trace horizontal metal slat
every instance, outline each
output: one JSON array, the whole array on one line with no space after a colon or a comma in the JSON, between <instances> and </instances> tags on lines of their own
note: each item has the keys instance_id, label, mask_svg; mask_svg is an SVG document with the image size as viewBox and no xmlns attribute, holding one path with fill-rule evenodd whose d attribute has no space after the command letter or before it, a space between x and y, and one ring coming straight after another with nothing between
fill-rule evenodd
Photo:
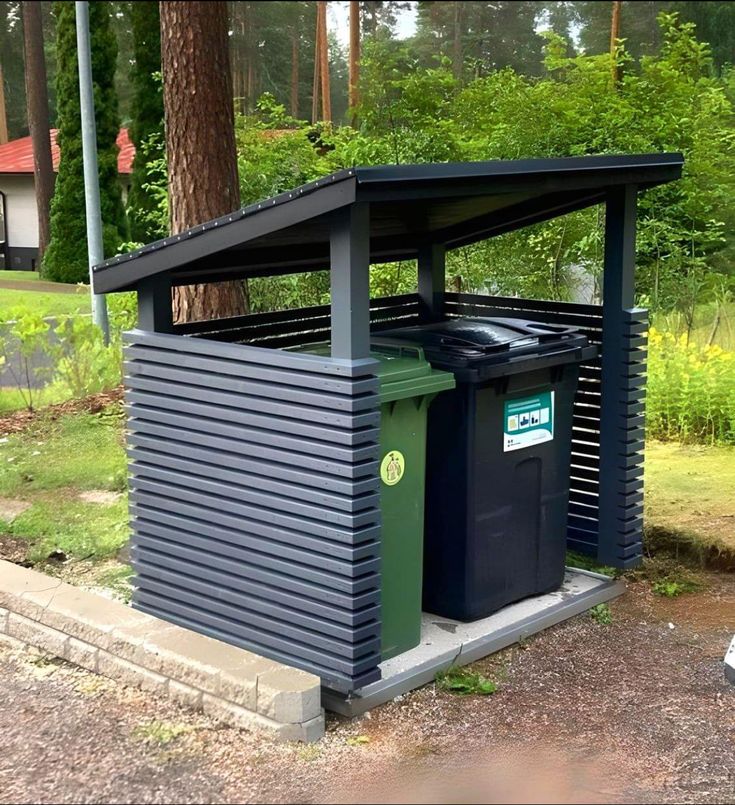
<instances>
[{"instance_id":1,"label":"horizontal metal slat","mask_svg":"<svg viewBox=\"0 0 735 805\"><path fill-rule=\"evenodd\" d=\"M320 442L326 442L342 445L358 445L372 442L376 444L379 440L379 428L374 426L351 429L317 425L307 422L253 413L247 410L217 405L194 402L183 398L159 395L152 393L127 389L125 395L126 402L131 405L139 405L143 409L131 409L131 416L141 414L146 415L146 409L156 409L177 414L183 414L256 428L271 432L291 435Z\"/></svg>"},{"instance_id":2,"label":"horizontal metal slat","mask_svg":"<svg viewBox=\"0 0 735 805\"><path fill-rule=\"evenodd\" d=\"M369 573L380 572L380 545L374 542L361 559L355 557L355 551L346 551L340 556L324 552L325 546L316 540L318 551L301 543L290 543L265 538L261 535L213 526L179 517L165 517L157 511L137 506L133 515L136 533L143 533L204 550L209 550L230 557L234 557L248 550L273 556L280 560L286 559L298 565L307 565L329 573L354 579Z\"/></svg>"},{"instance_id":3,"label":"horizontal metal slat","mask_svg":"<svg viewBox=\"0 0 735 805\"><path fill-rule=\"evenodd\" d=\"M252 605L262 603L228 589L215 588L190 577L177 578L178 587L170 578L164 583L143 576L139 589L174 601L178 601L194 610L204 610L253 628L261 628L269 632L276 630L278 634L301 642L308 641L312 647L349 659L363 656L366 652L380 650L380 639L375 635L376 627L374 623L354 631L343 626L335 627L332 632L321 632L320 627L324 628L324 622L291 610L272 608L273 612L264 615ZM353 643L349 640L356 634L362 634L361 638Z\"/></svg>"},{"instance_id":4,"label":"horizontal metal slat","mask_svg":"<svg viewBox=\"0 0 735 805\"><path fill-rule=\"evenodd\" d=\"M248 363L221 358L197 355L132 344L125 348L125 360L191 370L197 372L230 375L243 379L256 380L265 383L300 387L322 392L344 395L361 394L379 391L379 379L374 376L355 378L333 376Z\"/></svg>"},{"instance_id":5,"label":"horizontal metal slat","mask_svg":"<svg viewBox=\"0 0 735 805\"><path fill-rule=\"evenodd\" d=\"M128 431L168 436L172 429L193 441L196 434L199 444L213 436L221 437L236 448L239 441L256 446L263 456L289 456L288 460L298 466L318 468L320 460L324 459L324 467L339 467L339 473L349 478L373 473L372 467L379 455L379 446L376 442L352 447L342 446L309 438L302 438L272 431L190 414L181 414L138 404L128 404L127 409L129 414ZM333 465L329 459L339 463ZM376 431L376 439L380 433Z\"/></svg>"},{"instance_id":6,"label":"horizontal metal slat","mask_svg":"<svg viewBox=\"0 0 735 805\"><path fill-rule=\"evenodd\" d=\"M215 456L210 454L208 462L179 455L132 447L126 451L132 460L130 471L137 476L168 480L172 471L194 477L207 479L207 483L214 480L243 489L241 500L253 501L261 499L261 492L292 499L298 503L293 509L300 512L299 504L308 504L355 514L369 508L376 508L381 503L376 483L371 490L361 494L329 491L315 486L306 486L276 473L270 477L265 466L262 474L247 472L230 466L214 463Z\"/></svg>"},{"instance_id":7,"label":"horizontal metal slat","mask_svg":"<svg viewBox=\"0 0 735 805\"><path fill-rule=\"evenodd\" d=\"M215 523L210 510L179 503L177 513L160 509L147 502L131 501L130 508L131 516L145 522L147 529L156 528L167 529L174 533L191 533L208 536L216 540L246 546L251 544L259 546L259 550L271 550L281 555L290 555L290 551L298 551L305 561L311 560L316 566L329 568L352 575L359 575L359 569L364 561L380 557L380 544L376 541L365 542L352 546L324 540L244 518L220 514Z\"/></svg>"},{"instance_id":8,"label":"horizontal metal slat","mask_svg":"<svg viewBox=\"0 0 735 805\"><path fill-rule=\"evenodd\" d=\"M189 504L208 508L207 516L213 517L212 511L227 515L242 516L253 520L284 527L290 530L344 543L351 544L373 538L379 526L379 511L374 519L360 527L350 528L342 525L316 521L289 513L241 503L236 500L199 492L192 488L176 486L133 476L130 482L132 500L147 500L158 506L167 506L174 511L179 511L177 504ZM141 492L147 496L139 498Z\"/></svg>"},{"instance_id":9,"label":"horizontal metal slat","mask_svg":"<svg viewBox=\"0 0 735 805\"><path fill-rule=\"evenodd\" d=\"M197 625L201 631L214 627L250 643L265 648L272 655L276 651L300 658L298 665L302 665L305 661L347 674L358 673L362 670L366 670L376 664L376 651L356 660L351 660L317 650L305 643L283 638L262 629L251 628L246 625L200 609L189 606L180 601L153 594L141 589L138 595L139 606L148 604L162 611L181 615Z\"/></svg>"},{"instance_id":10,"label":"horizontal metal slat","mask_svg":"<svg viewBox=\"0 0 735 805\"><path fill-rule=\"evenodd\" d=\"M339 493L343 495L362 495L380 490L377 474L377 462L371 462L373 475L357 479L347 476L342 466L332 463L327 471L324 461L320 467L300 468L297 462L285 463L288 454L276 454L280 461L271 461L254 444L247 450L248 444L244 442L231 443L223 439L210 439L204 448L195 443L144 435L139 431L131 431L128 435L128 443L131 447L128 454L136 458L141 457L145 462L147 454L166 455L196 461L202 464L214 465L216 469L225 466L274 479ZM240 448L243 452L232 452L233 447Z\"/></svg>"},{"instance_id":11,"label":"horizontal metal slat","mask_svg":"<svg viewBox=\"0 0 735 805\"><path fill-rule=\"evenodd\" d=\"M137 558L136 570L144 573L147 566L157 565L166 569L176 570L210 580L236 590L246 581L257 582L270 589L280 589L335 608L349 611L379 603L380 589L367 590L355 595L261 568L246 566L215 555L203 557L199 552L180 545L174 546L166 545L163 541L154 549L149 540L138 542L140 535L134 535L132 544ZM380 585L379 577L375 577L375 584Z\"/></svg>"},{"instance_id":12,"label":"horizontal metal slat","mask_svg":"<svg viewBox=\"0 0 735 805\"><path fill-rule=\"evenodd\" d=\"M259 609L266 612L269 606L274 607L276 612L287 610L287 612L295 611L323 622L323 630L329 631L332 625L342 625L357 633L364 627L374 625L379 619L381 605L378 601L354 610L348 610L298 595L288 590L242 577L237 579L236 585L232 586L231 578L211 568L206 568L203 574L197 566L182 562L166 560L162 563L154 556L138 561L135 569L137 574L134 578L134 585L139 584L141 578L153 578L165 583L183 583L177 580L182 578L185 582L190 578L194 578L214 589L225 591L231 590L239 595L245 595L254 601L260 602Z\"/></svg>"},{"instance_id":13,"label":"horizontal metal slat","mask_svg":"<svg viewBox=\"0 0 735 805\"><path fill-rule=\"evenodd\" d=\"M135 608L176 624L208 635L255 652L261 655L313 673L322 678L322 683L341 691L346 692L357 689L380 679L380 672L377 666L379 659L375 657L375 666L354 675L347 674L321 664L304 661L302 657L286 651L277 650L253 640L246 639L216 626L201 624L182 615L180 611L176 612L166 608L166 599L152 599L141 605L134 601Z\"/></svg>"},{"instance_id":14,"label":"horizontal metal slat","mask_svg":"<svg viewBox=\"0 0 735 805\"><path fill-rule=\"evenodd\" d=\"M294 559L293 554L287 558L252 548L242 550L229 543L218 543L210 538L197 540L196 535L182 533L163 536L159 533L162 529L148 528L146 522L137 520L133 541L134 545L179 557L187 557L201 565L221 568L212 560L221 558L226 561L225 567L232 568L235 562L247 578L253 578L252 573L263 572L298 578L302 582L318 585L326 589L355 594L375 589L379 584L379 559L368 561L360 576L350 576L323 569L319 569Z\"/></svg>"},{"instance_id":15,"label":"horizontal metal slat","mask_svg":"<svg viewBox=\"0 0 735 805\"><path fill-rule=\"evenodd\" d=\"M194 489L198 492L211 495L220 500L230 498L239 502L251 504L273 511L287 510L291 513L316 522L332 523L354 529L380 520L380 513L376 506L380 499L377 495L365 495L366 506L353 512L347 512L317 504L301 501L292 495L287 497L272 490L262 491L257 486L235 485L229 481L215 480L199 475L193 477L190 473L135 461L130 466L133 486L140 487L145 479L181 489Z\"/></svg>"},{"instance_id":16,"label":"horizontal metal slat","mask_svg":"<svg viewBox=\"0 0 735 805\"><path fill-rule=\"evenodd\" d=\"M139 330L133 330L123 334L125 344L151 346L177 353L195 354L238 361L249 364L259 364L304 372L350 377L374 376L377 369L377 362L371 358L354 361L333 358L326 356L316 356L293 352L275 351L265 348L222 343L202 338L182 338L176 335L155 333Z\"/></svg>"},{"instance_id":17,"label":"horizontal metal slat","mask_svg":"<svg viewBox=\"0 0 735 805\"><path fill-rule=\"evenodd\" d=\"M133 392L149 392L158 400L165 398L199 402L211 406L224 407L230 410L245 410L270 417L274 420L273 427L279 427L283 421L297 422L304 421L330 428L356 429L364 427L378 427L380 419L377 396L370 400L374 403L373 410L359 413L341 413L325 408L283 403L263 397L233 393L164 380L158 380L137 375L125 375L125 384Z\"/></svg>"},{"instance_id":18,"label":"horizontal metal slat","mask_svg":"<svg viewBox=\"0 0 735 805\"><path fill-rule=\"evenodd\" d=\"M275 402L285 402L317 409L321 408L343 412L360 412L374 410L380 405L377 390L352 395L321 391L314 391L299 386L269 383L259 380L249 380L233 377L224 374L190 369L181 369L138 360L128 361L124 363L125 374L131 386L133 378L153 379L169 385L183 385L187 387L201 387L212 392L223 392L249 398L254 397Z\"/></svg>"}]
</instances>

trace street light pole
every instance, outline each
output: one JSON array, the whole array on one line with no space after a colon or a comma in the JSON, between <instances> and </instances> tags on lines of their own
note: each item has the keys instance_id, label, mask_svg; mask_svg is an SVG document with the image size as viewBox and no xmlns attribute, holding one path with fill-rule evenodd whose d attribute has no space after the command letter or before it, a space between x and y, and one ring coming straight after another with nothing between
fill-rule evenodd
<instances>
[{"instance_id":1,"label":"street light pole","mask_svg":"<svg viewBox=\"0 0 735 805\"><path fill-rule=\"evenodd\" d=\"M92 267L104 261L104 252L100 203L99 178L96 137L96 124L94 108L89 21L89 2L78 0L75 4L80 96L84 178L90 288L93 320L103 331L105 343L109 343L109 326L105 296L94 293L92 279Z\"/></svg>"}]
</instances>

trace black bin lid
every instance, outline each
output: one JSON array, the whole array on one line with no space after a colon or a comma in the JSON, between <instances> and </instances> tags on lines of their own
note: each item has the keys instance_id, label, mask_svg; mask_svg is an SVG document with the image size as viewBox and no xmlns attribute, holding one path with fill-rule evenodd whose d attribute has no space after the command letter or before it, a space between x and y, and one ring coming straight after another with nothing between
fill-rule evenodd
<instances>
[{"instance_id":1,"label":"black bin lid","mask_svg":"<svg viewBox=\"0 0 735 805\"><path fill-rule=\"evenodd\" d=\"M584 346L587 340L576 328L523 319L498 317L494 318L462 318L390 331L387 335L408 340L443 354L447 357L482 360L533 352L539 353L566 346L573 347Z\"/></svg>"}]
</instances>

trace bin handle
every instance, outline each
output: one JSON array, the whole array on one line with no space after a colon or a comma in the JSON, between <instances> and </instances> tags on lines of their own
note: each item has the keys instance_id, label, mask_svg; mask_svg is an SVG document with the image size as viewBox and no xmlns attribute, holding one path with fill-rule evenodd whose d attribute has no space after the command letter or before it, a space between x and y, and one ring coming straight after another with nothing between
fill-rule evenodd
<instances>
[{"instance_id":1,"label":"bin handle","mask_svg":"<svg viewBox=\"0 0 735 805\"><path fill-rule=\"evenodd\" d=\"M423 347L416 345L407 343L401 339L385 337L371 337L371 347L378 347L380 352L381 351L401 357L405 356L415 358L418 360L425 360Z\"/></svg>"}]
</instances>

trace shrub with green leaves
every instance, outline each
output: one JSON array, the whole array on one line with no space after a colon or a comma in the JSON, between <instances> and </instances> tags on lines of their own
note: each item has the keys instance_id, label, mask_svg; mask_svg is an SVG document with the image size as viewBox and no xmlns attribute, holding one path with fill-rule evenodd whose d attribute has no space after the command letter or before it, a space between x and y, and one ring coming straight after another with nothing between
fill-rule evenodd
<instances>
[{"instance_id":1,"label":"shrub with green leaves","mask_svg":"<svg viewBox=\"0 0 735 805\"><path fill-rule=\"evenodd\" d=\"M703 345L689 339L686 334L677 335L652 328L649 332L647 399L647 433L651 438L710 444L735 444L735 353L727 351L715 344Z\"/></svg>"},{"instance_id":2,"label":"shrub with green leaves","mask_svg":"<svg viewBox=\"0 0 735 805\"><path fill-rule=\"evenodd\" d=\"M51 208L51 239L40 270L46 279L68 283L85 282L88 278L88 265L79 87L74 3L66 0L54 4L57 35L56 49L58 65L56 82L58 129L57 142L62 153ZM127 226L117 168L118 150L116 143L120 123L114 79L117 45L110 23L111 4L106 2L89 3L89 13L97 140L100 198L105 256L113 256L117 251L120 243L126 239Z\"/></svg>"}]
</instances>

